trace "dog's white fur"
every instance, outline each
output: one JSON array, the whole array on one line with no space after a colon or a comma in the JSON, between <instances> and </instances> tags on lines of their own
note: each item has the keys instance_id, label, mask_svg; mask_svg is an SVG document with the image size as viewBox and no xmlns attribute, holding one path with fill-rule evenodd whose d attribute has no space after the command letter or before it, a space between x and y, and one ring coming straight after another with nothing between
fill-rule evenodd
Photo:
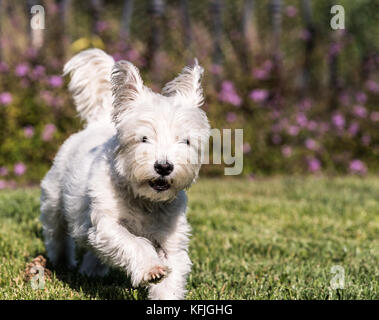
<instances>
[{"instance_id":1,"label":"dog's white fur","mask_svg":"<svg viewBox=\"0 0 379 320\"><path fill-rule=\"evenodd\" d=\"M79 271L89 276L102 276L106 274L109 266L119 267L129 275L133 286L145 284L149 287L149 299L184 299L187 274L190 272L191 262L188 256L189 228L186 218L187 197L184 190L190 186L197 177L201 163L189 163L185 157L201 154L209 135L209 125L206 115L200 108L203 98L200 82L203 70L196 61L192 68L186 67L179 76L164 87L162 94L154 93L144 85L137 68L127 61L114 62L113 58L98 49L89 49L74 56L64 67L64 74L71 74L70 88L80 116L87 122L85 129L71 136L60 149L50 170L42 181L41 210L41 220L48 257L54 265L64 263L71 267L76 267L75 244L83 247L87 250ZM172 173L165 178L171 187L167 190L157 192L149 183L160 176L154 169L154 162L170 160L174 166ZM186 139L200 141L188 145Z\"/></svg>"}]
</instances>

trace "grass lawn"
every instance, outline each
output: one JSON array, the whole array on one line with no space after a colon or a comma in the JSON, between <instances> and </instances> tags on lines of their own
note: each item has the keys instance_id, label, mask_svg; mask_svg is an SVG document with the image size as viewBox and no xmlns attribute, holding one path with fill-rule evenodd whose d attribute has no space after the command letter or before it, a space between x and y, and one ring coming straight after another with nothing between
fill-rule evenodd
<instances>
[{"instance_id":1,"label":"grass lawn","mask_svg":"<svg viewBox=\"0 0 379 320\"><path fill-rule=\"evenodd\" d=\"M379 299L379 178L371 177L363 179L351 177L329 179L325 178L293 178L279 177L252 181L227 179L202 179L189 191L189 208L188 217L193 229L190 251L193 267L188 280L188 299ZM40 254L45 255L39 220L39 189L0 191L0 299L142 299L147 295L144 290L131 288L128 280L121 271L114 270L105 279L89 279L81 276L76 272L68 272L64 270L53 270L52 280L46 280L45 289L33 290L30 283L23 280L26 264ZM330 282L333 276L331 269L335 264L344 268L344 289L330 289Z\"/></svg>"}]
</instances>

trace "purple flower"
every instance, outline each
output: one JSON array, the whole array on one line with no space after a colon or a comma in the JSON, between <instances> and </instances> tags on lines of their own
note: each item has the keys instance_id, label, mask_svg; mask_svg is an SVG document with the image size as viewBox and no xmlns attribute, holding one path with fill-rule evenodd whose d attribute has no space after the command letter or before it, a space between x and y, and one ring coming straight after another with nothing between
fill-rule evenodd
<instances>
[{"instance_id":1,"label":"purple flower","mask_svg":"<svg viewBox=\"0 0 379 320\"><path fill-rule=\"evenodd\" d=\"M249 143L247 142L243 144L243 153L246 154L250 152L251 151L251 147Z\"/></svg>"},{"instance_id":2,"label":"purple flower","mask_svg":"<svg viewBox=\"0 0 379 320\"><path fill-rule=\"evenodd\" d=\"M261 102L265 101L268 97L269 94L267 90L263 89L255 89L250 92L249 97L255 102Z\"/></svg>"},{"instance_id":3,"label":"purple flower","mask_svg":"<svg viewBox=\"0 0 379 320\"><path fill-rule=\"evenodd\" d=\"M307 126L308 130L312 131L316 130L318 125L317 124L315 121L312 120L308 122Z\"/></svg>"},{"instance_id":4,"label":"purple flower","mask_svg":"<svg viewBox=\"0 0 379 320\"><path fill-rule=\"evenodd\" d=\"M26 171L26 166L21 162L14 164L14 174L18 176L19 176L23 175Z\"/></svg>"},{"instance_id":5,"label":"purple flower","mask_svg":"<svg viewBox=\"0 0 379 320\"><path fill-rule=\"evenodd\" d=\"M109 28L109 25L107 21L97 21L96 24L95 28L97 32L101 33L105 31Z\"/></svg>"},{"instance_id":6,"label":"purple flower","mask_svg":"<svg viewBox=\"0 0 379 320\"><path fill-rule=\"evenodd\" d=\"M358 123L354 121L354 122L351 123L348 129L348 132L353 136L354 136L358 133L359 129L359 125Z\"/></svg>"},{"instance_id":7,"label":"purple flower","mask_svg":"<svg viewBox=\"0 0 379 320\"><path fill-rule=\"evenodd\" d=\"M218 64L212 64L210 67L210 71L212 74L219 75L222 73L222 66Z\"/></svg>"},{"instance_id":8,"label":"purple flower","mask_svg":"<svg viewBox=\"0 0 379 320\"><path fill-rule=\"evenodd\" d=\"M340 94L339 99L340 103L345 106L349 105L350 101L350 99L349 95L345 92L344 92Z\"/></svg>"},{"instance_id":9,"label":"purple flower","mask_svg":"<svg viewBox=\"0 0 379 320\"><path fill-rule=\"evenodd\" d=\"M25 63L20 63L22 64L18 64L15 69L15 74L19 77L23 77L27 74L29 70L29 66Z\"/></svg>"},{"instance_id":10,"label":"purple flower","mask_svg":"<svg viewBox=\"0 0 379 320\"><path fill-rule=\"evenodd\" d=\"M371 113L370 117L373 122L378 122L379 120L379 112L374 111L374 112Z\"/></svg>"},{"instance_id":11,"label":"purple flower","mask_svg":"<svg viewBox=\"0 0 379 320\"><path fill-rule=\"evenodd\" d=\"M7 185L6 181L2 180L0 180L0 190L3 189L4 189L8 186Z\"/></svg>"},{"instance_id":12,"label":"purple flower","mask_svg":"<svg viewBox=\"0 0 379 320\"><path fill-rule=\"evenodd\" d=\"M297 8L294 6L290 5L285 8L285 12L288 17L292 17L291 18L296 16L298 12Z\"/></svg>"},{"instance_id":13,"label":"purple flower","mask_svg":"<svg viewBox=\"0 0 379 320\"><path fill-rule=\"evenodd\" d=\"M297 136L300 130L299 127L292 125L288 127L287 131L289 135L293 136Z\"/></svg>"},{"instance_id":14,"label":"purple flower","mask_svg":"<svg viewBox=\"0 0 379 320\"><path fill-rule=\"evenodd\" d=\"M367 146L369 145L371 141L371 137L368 135L364 135L361 139L361 140L363 144L363 145Z\"/></svg>"},{"instance_id":15,"label":"purple flower","mask_svg":"<svg viewBox=\"0 0 379 320\"><path fill-rule=\"evenodd\" d=\"M342 129L345 125L345 119L342 115L337 113L338 114L333 115L332 118L332 122L337 128Z\"/></svg>"},{"instance_id":16,"label":"purple flower","mask_svg":"<svg viewBox=\"0 0 379 320\"><path fill-rule=\"evenodd\" d=\"M351 161L349 167L351 173L359 174L363 174L363 175L367 173L367 168L365 164L361 161L361 160L355 159Z\"/></svg>"},{"instance_id":17,"label":"purple flower","mask_svg":"<svg viewBox=\"0 0 379 320\"><path fill-rule=\"evenodd\" d=\"M307 126L308 120L305 114L301 113L299 113L296 118L297 120L297 124L298 122L299 126L303 127Z\"/></svg>"},{"instance_id":18,"label":"purple flower","mask_svg":"<svg viewBox=\"0 0 379 320\"><path fill-rule=\"evenodd\" d=\"M301 30L299 34L299 38L304 41L307 41L311 39L312 35L308 30L304 29L302 30Z\"/></svg>"},{"instance_id":19,"label":"purple flower","mask_svg":"<svg viewBox=\"0 0 379 320\"><path fill-rule=\"evenodd\" d=\"M268 78L269 74L270 73L266 70L262 68L254 68L252 74L253 72L253 77L258 80L264 80Z\"/></svg>"},{"instance_id":20,"label":"purple flower","mask_svg":"<svg viewBox=\"0 0 379 320\"><path fill-rule=\"evenodd\" d=\"M360 104L365 104L367 100L367 95L363 92L358 92L356 95L356 101Z\"/></svg>"},{"instance_id":21,"label":"purple flower","mask_svg":"<svg viewBox=\"0 0 379 320\"><path fill-rule=\"evenodd\" d=\"M230 81L226 80L222 82L221 88L221 92L219 93L219 97L220 101L227 103L229 103L237 107L238 107L242 104L242 100L238 95L235 90L233 83Z\"/></svg>"},{"instance_id":22,"label":"purple flower","mask_svg":"<svg viewBox=\"0 0 379 320\"><path fill-rule=\"evenodd\" d=\"M299 108L304 111L309 110L311 108L312 104L311 100L309 98L305 98L307 99L302 100L299 105Z\"/></svg>"},{"instance_id":23,"label":"purple flower","mask_svg":"<svg viewBox=\"0 0 379 320\"><path fill-rule=\"evenodd\" d=\"M0 176L6 176L8 173L8 169L5 167L0 167Z\"/></svg>"},{"instance_id":24,"label":"purple flower","mask_svg":"<svg viewBox=\"0 0 379 320\"><path fill-rule=\"evenodd\" d=\"M54 124L47 124L44 129L42 133L42 140L45 141L50 141L53 137L54 132L55 134L56 128Z\"/></svg>"},{"instance_id":25,"label":"purple flower","mask_svg":"<svg viewBox=\"0 0 379 320\"><path fill-rule=\"evenodd\" d=\"M287 157L291 156L292 152L292 148L290 146L284 145L286 146L283 146L281 150L284 157L289 158Z\"/></svg>"},{"instance_id":26,"label":"purple flower","mask_svg":"<svg viewBox=\"0 0 379 320\"><path fill-rule=\"evenodd\" d=\"M305 144L306 148L310 150L315 150L317 147L317 143L314 139L308 138L307 140L306 138Z\"/></svg>"},{"instance_id":27,"label":"purple flower","mask_svg":"<svg viewBox=\"0 0 379 320\"><path fill-rule=\"evenodd\" d=\"M0 64L0 73L7 73L9 71L9 67L8 66L5 62L1 61Z\"/></svg>"},{"instance_id":28,"label":"purple flower","mask_svg":"<svg viewBox=\"0 0 379 320\"><path fill-rule=\"evenodd\" d=\"M308 169L311 172L316 172L320 170L321 169L321 165L320 161L316 158L312 157L307 159Z\"/></svg>"},{"instance_id":29,"label":"purple flower","mask_svg":"<svg viewBox=\"0 0 379 320\"><path fill-rule=\"evenodd\" d=\"M48 82L50 86L54 88L58 88L62 86L63 85L63 81L62 77L55 75L48 77Z\"/></svg>"},{"instance_id":30,"label":"purple flower","mask_svg":"<svg viewBox=\"0 0 379 320\"><path fill-rule=\"evenodd\" d=\"M12 101L13 100L12 95L8 92L4 92L0 94L0 104L5 105L9 105Z\"/></svg>"},{"instance_id":31,"label":"purple flower","mask_svg":"<svg viewBox=\"0 0 379 320\"><path fill-rule=\"evenodd\" d=\"M48 105L52 105L54 101L54 98L50 91L44 90L40 92L40 97L42 101Z\"/></svg>"},{"instance_id":32,"label":"purple flower","mask_svg":"<svg viewBox=\"0 0 379 320\"><path fill-rule=\"evenodd\" d=\"M336 56L342 49L342 45L339 43L335 43L337 42L333 43L332 43L329 48L329 55L332 56Z\"/></svg>"},{"instance_id":33,"label":"purple flower","mask_svg":"<svg viewBox=\"0 0 379 320\"><path fill-rule=\"evenodd\" d=\"M232 123L236 121L237 119L237 115L233 112L228 112L226 116L226 120L228 123Z\"/></svg>"},{"instance_id":34,"label":"purple flower","mask_svg":"<svg viewBox=\"0 0 379 320\"><path fill-rule=\"evenodd\" d=\"M45 67L41 65L37 65L32 71L30 76L33 80L37 80L44 76L45 74Z\"/></svg>"},{"instance_id":35,"label":"purple flower","mask_svg":"<svg viewBox=\"0 0 379 320\"><path fill-rule=\"evenodd\" d=\"M33 126L25 126L23 132L24 130L24 136L27 138L31 138L34 134L34 130Z\"/></svg>"},{"instance_id":36,"label":"purple flower","mask_svg":"<svg viewBox=\"0 0 379 320\"><path fill-rule=\"evenodd\" d=\"M274 134L272 137L272 142L276 145L280 144L282 141L282 139L280 135L278 134Z\"/></svg>"},{"instance_id":37,"label":"purple flower","mask_svg":"<svg viewBox=\"0 0 379 320\"><path fill-rule=\"evenodd\" d=\"M140 57L140 55L138 51L134 49L131 49L126 52L126 59L130 60L131 61L137 61Z\"/></svg>"},{"instance_id":38,"label":"purple flower","mask_svg":"<svg viewBox=\"0 0 379 320\"><path fill-rule=\"evenodd\" d=\"M354 107L353 112L357 117L364 118L367 116L367 109L365 107L357 105L357 106Z\"/></svg>"},{"instance_id":39,"label":"purple flower","mask_svg":"<svg viewBox=\"0 0 379 320\"><path fill-rule=\"evenodd\" d=\"M368 90L373 93L378 93L379 91L379 83L376 82L372 80L368 80L366 83L366 86L367 90Z\"/></svg>"}]
</instances>

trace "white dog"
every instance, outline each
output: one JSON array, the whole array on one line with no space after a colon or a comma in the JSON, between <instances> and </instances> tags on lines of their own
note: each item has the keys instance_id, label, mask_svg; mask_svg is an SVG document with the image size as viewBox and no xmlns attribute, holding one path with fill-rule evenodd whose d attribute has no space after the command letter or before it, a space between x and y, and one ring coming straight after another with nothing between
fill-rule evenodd
<instances>
[{"instance_id":1,"label":"white dog","mask_svg":"<svg viewBox=\"0 0 379 320\"><path fill-rule=\"evenodd\" d=\"M128 61L115 62L112 57L97 49L89 49L74 56L64 67L64 74L71 74L70 90L81 118L87 122L86 128L68 139L60 149L50 170L42 181L41 218L45 243L49 259L55 265L64 263L69 267L75 267L75 243L87 249L79 271L89 276L105 276L110 265L123 269L130 276L133 286L148 285L150 299L183 299L185 294L186 277L190 270L191 262L188 256L189 228L186 218L187 197L184 190L192 184L197 177L201 165L199 161L187 161L201 155L209 137L209 124L205 114L199 107L204 103L200 82L203 70L196 61L192 68L187 67L158 94L145 87L136 67Z\"/></svg>"}]
</instances>

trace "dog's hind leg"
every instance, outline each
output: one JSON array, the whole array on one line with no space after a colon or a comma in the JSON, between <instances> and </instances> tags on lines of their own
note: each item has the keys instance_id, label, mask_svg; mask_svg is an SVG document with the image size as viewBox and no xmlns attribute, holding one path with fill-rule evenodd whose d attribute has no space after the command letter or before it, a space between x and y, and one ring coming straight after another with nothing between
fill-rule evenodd
<instances>
[{"instance_id":1,"label":"dog's hind leg","mask_svg":"<svg viewBox=\"0 0 379 320\"><path fill-rule=\"evenodd\" d=\"M42 183L41 200L41 214L40 218L43 228L43 235L48 257L54 266L64 266L69 268L73 268L76 266L75 253L75 242L69 234L67 228L67 223L61 211L60 204L60 192L56 182L47 176Z\"/></svg>"},{"instance_id":2,"label":"dog's hind leg","mask_svg":"<svg viewBox=\"0 0 379 320\"><path fill-rule=\"evenodd\" d=\"M94 276L98 276L103 277L108 273L109 269L109 267L101 261L100 260L92 251L87 251L84 256L83 259L82 263L80 267L79 272L84 275L92 277Z\"/></svg>"}]
</instances>

